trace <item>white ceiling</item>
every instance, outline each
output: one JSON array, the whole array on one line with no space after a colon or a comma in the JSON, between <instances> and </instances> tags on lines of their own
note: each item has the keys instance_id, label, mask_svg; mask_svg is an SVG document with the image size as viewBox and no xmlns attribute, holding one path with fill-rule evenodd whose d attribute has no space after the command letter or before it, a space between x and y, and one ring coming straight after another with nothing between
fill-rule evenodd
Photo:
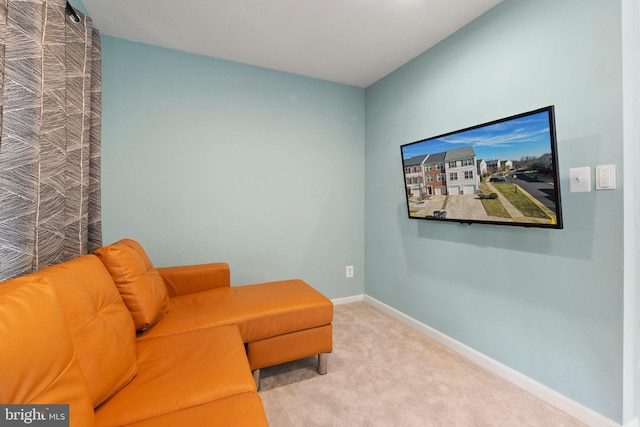
<instances>
[{"instance_id":1,"label":"white ceiling","mask_svg":"<svg viewBox=\"0 0 640 427\"><path fill-rule=\"evenodd\" d=\"M345 84L365 88L436 44L503 0L82 0L97 29L103 34L140 42Z\"/></svg>"}]
</instances>

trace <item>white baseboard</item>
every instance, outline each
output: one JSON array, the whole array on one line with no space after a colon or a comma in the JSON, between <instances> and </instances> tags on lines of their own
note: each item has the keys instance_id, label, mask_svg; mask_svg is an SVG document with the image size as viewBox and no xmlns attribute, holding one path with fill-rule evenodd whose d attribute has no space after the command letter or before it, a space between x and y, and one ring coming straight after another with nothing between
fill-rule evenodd
<instances>
[{"instance_id":1,"label":"white baseboard","mask_svg":"<svg viewBox=\"0 0 640 427\"><path fill-rule=\"evenodd\" d=\"M396 319L410 327L427 336L502 378L516 385L579 420L593 427L621 427L621 425L526 376L440 332L381 302L370 296L364 295L364 302ZM623 427L640 427L637 418L628 423Z\"/></svg>"},{"instance_id":2,"label":"white baseboard","mask_svg":"<svg viewBox=\"0 0 640 427\"><path fill-rule=\"evenodd\" d=\"M334 299L331 300L334 305L345 304L356 302L363 302L365 297L364 294L359 294L361 295L357 295L346 297Z\"/></svg>"},{"instance_id":3,"label":"white baseboard","mask_svg":"<svg viewBox=\"0 0 640 427\"><path fill-rule=\"evenodd\" d=\"M624 425L624 427L640 427L640 418L636 417Z\"/></svg>"}]
</instances>

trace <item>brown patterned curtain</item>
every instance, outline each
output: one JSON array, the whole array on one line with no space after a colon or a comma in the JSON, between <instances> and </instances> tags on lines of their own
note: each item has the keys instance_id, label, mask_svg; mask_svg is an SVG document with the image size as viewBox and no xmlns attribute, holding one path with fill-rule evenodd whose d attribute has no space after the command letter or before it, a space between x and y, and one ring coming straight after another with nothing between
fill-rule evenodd
<instances>
[{"instance_id":1,"label":"brown patterned curtain","mask_svg":"<svg viewBox=\"0 0 640 427\"><path fill-rule=\"evenodd\" d=\"M101 245L100 147L101 99L101 58L99 33L91 27L91 19L78 12L80 22L74 22L65 12L66 0L0 0L0 280L18 276L93 251Z\"/></svg>"}]
</instances>

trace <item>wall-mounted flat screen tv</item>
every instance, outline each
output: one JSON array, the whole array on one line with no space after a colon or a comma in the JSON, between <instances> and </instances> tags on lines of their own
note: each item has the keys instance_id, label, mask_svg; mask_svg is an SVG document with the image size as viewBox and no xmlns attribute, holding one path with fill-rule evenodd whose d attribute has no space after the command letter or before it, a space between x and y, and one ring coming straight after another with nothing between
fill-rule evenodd
<instances>
[{"instance_id":1,"label":"wall-mounted flat screen tv","mask_svg":"<svg viewBox=\"0 0 640 427\"><path fill-rule=\"evenodd\" d=\"M550 106L410 143L401 146L408 216L415 219L467 223L479 223L563 229L556 141L554 107Z\"/></svg>"}]
</instances>

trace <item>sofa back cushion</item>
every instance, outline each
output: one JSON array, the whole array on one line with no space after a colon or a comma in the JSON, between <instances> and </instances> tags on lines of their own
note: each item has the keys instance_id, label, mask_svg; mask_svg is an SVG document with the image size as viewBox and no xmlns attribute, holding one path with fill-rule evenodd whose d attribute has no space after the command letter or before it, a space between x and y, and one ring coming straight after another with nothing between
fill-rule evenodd
<instances>
[{"instance_id":1,"label":"sofa back cushion","mask_svg":"<svg viewBox=\"0 0 640 427\"><path fill-rule=\"evenodd\" d=\"M65 314L80 366L86 379L94 407L99 405L115 394L131 380L137 372L135 331L132 319L108 271L99 259L93 255L84 255L67 262L46 268L38 273L41 281L54 287L58 295Z\"/></svg>"},{"instance_id":2,"label":"sofa back cushion","mask_svg":"<svg viewBox=\"0 0 640 427\"><path fill-rule=\"evenodd\" d=\"M52 287L33 283L33 277L13 279L0 285L0 402L7 404L69 404L69 423L73 427L95 426L95 417L86 382L81 371L61 305L56 292Z\"/></svg>"},{"instance_id":3,"label":"sofa back cushion","mask_svg":"<svg viewBox=\"0 0 640 427\"><path fill-rule=\"evenodd\" d=\"M141 331L147 330L161 319L167 311L169 306L169 295L165 284L160 274L153 266L141 245L136 241L129 239L124 239L111 245L100 248L95 253L101 260L110 272L127 307L131 313L135 324L136 330Z\"/></svg>"}]
</instances>

